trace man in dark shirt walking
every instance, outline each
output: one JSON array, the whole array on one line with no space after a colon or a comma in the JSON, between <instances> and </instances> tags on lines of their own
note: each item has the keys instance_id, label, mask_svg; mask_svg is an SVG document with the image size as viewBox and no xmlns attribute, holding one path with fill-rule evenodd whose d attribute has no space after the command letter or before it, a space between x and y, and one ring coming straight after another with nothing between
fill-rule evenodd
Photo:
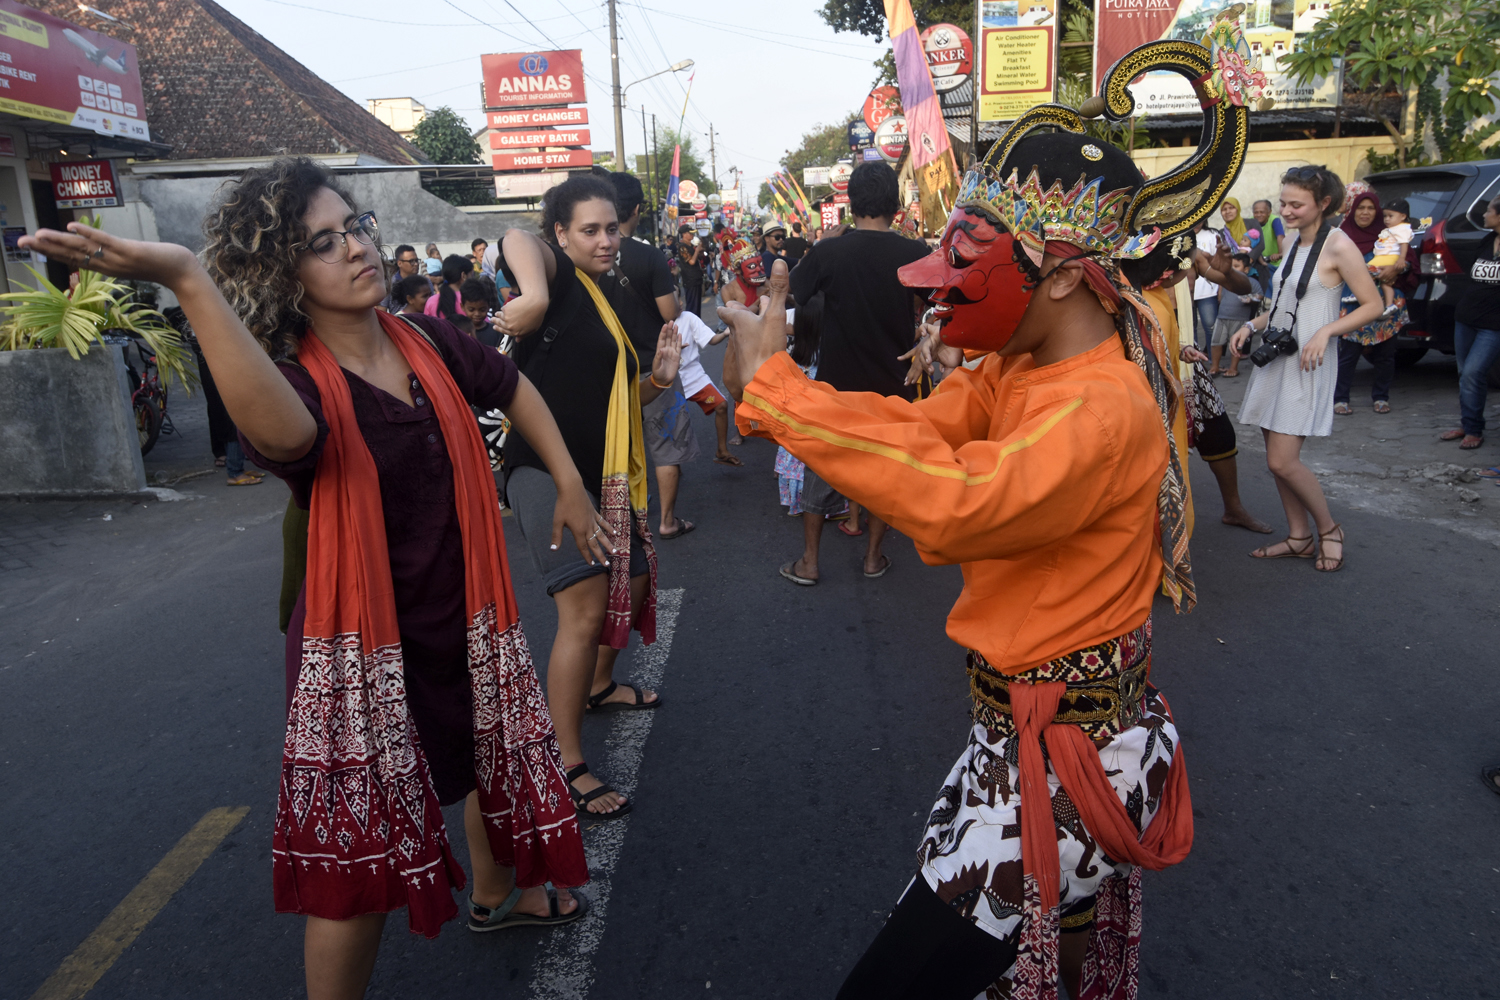
<instances>
[{"instance_id":1,"label":"man in dark shirt walking","mask_svg":"<svg viewBox=\"0 0 1500 1000\"><path fill-rule=\"evenodd\" d=\"M801 222L792 222L792 233L783 243L784 254L790 266L794 267L811 248L812 244L805 238Z\"/></svg>"},{"instance_id":2,"label":"man in dark shirt walking","mask_svg":"<svg viewBox=\"0 0 1500 1000\"><path fill-rule=\"evenodd\" d=\"M889 228L900 206L896 173L883 163L863 163L850 176L848 192L855 224L837 239L823 240L809 250L790 274L790 291L797 302L806 302L820 292L824 298L817 378L840 391L866 391L912 399L916 388L904 383L910 365L899 358L913 346L919 311L918 298L896 277L899 268L929 255L924 241L903 237ZM805 549L802 557L781 569L783 577L807 586L818 579L818 552L825 516L840 512L845 501L810 468L805 471L802 498ZM891 560L880 551L886 525L871 513L863 572L869 579L884 575ZM854 511L844 533L859 534Z\"/></svg>"},{"instance_id":3,"label":"man in dark shirt walking","mask_svg":"<svg viewBox=\"0 0 1500 1000\"><path fill-rule=\"evenodd\" d=\"M635 348L643 372L649 371L663 323L677 320L680 310L668 261L661 252L634 236L645 194L638 178L628 172L609 173L609 179L615 187L621 237L616 266L597 282ZM696 526L675 516L675 503L680 482L680 465L699 455L688 405L679 379L642 408L645 444L655 467L660 504L659 539L678 538Z\"/></svg>"}]
</instances>

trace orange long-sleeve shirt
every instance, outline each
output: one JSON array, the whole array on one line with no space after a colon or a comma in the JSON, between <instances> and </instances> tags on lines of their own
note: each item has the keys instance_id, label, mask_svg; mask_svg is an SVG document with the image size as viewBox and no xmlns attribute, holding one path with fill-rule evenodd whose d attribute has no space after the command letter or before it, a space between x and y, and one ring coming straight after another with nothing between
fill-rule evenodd
<instances>
[{"instance_id":1,"label":"orange long-sleeve shirt","mask_svg":"<svg viewBox=\"0 0 1500 1000\"><path fill-rule=\"evenodd\" d=\"M961 565L966 586L948 618L947 633L955 643L978 650L997 669L1013 674L1125 633L1146 621L1163 568L1156 531L1156 497L1168 457L1165 429L1147 381L1114 337L1088 352L1038 369L1029 355L1013 358L987 357L975 371L958 370L930 397L915 403L871 393L842 393L807 379L784 352L765 364L747 387L736 417L741 432L774 439L840 491L911 537L925 563Z\"/></svg>"}]
</instances>

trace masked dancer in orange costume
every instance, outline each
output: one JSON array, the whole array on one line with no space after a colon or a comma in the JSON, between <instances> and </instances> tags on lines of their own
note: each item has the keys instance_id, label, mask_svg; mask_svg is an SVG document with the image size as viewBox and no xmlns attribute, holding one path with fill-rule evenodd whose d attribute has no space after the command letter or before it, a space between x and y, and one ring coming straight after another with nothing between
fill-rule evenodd
<instances>
[{"instance_id":1,"label":"masked dancer in orange costume","mask_svg":"<svg viewBox=\"0 0 1500 1000\"><path fill-rule=\"evenodd\" d=\"M1174 69L1193 81L1207 118L1199 153L1177 170L1148 184L1125 152L1085 135L1081 116L1061 105L1041 105L1020 117L965 180L937 253L900 271L903 281L928 296L953 367L957 347L984 357L976 368L957 370L921 402L839 391L805 378L784 350L785 282L777 264L763 317L731 306L720 312L735 332L725 370L742 432L774 439L841 491L910 536L927 563L961 563L966 587L948 618L948 636L967 649L974 722L966 749L944 784L919 846L919 871L839 995L850 998L1055 998L1060 978L1074 997L1122 999L1135 996L1140 928L1140 870L1176 864L1192 846L1191 806L1177 732L1165 700L1149 682L1152 598L1163 587L1181 611L1195 603L1186 542L1183 470L1168 435L1181 395L1155 316L1120 272L1121 263L1147 256L1162 236L1153 216L1176 217L1184 199L1214 198L1231 183L1243 159L1249 121L1243 105L1222 99L1207 48L1172 40L1144 45L1115 65L1096 104L1115 121L1134 110L1125 85L1147 69Z\"/></svg>"}]
</instances>

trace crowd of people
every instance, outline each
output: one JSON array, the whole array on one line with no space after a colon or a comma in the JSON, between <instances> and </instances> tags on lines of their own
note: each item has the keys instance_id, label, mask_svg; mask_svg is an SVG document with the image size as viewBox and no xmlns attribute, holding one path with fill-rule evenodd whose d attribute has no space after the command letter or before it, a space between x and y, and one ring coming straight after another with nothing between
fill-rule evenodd
<instances>
[{"instance_id":1,"label":"crowd of people","mask_svg":"<svg viewBox=\"0 0 1500 1000\"><path fill-rule=\"evenodd\" d=\"M1376 411L1388 411L1387 328L1399 323L1412 234L1406 212L1316 166L1288 170L1273 205L1166 198L1156 226L1119 225L1143 180L1128 154L1068 123L1023 115L972 174L936 249L893 228L903 206L892 168L862 163L848 180L851 225L811 233L771 218L750 231L682 229L660 249L640 237L644 190L631 173L577 174L547 192L538 234L515 228L460 255L380 245L378 221L314 161L288 158L246 172L208 216L202 262L181 246L118 239L80 222L24 241L52 258L167 286L191 321L230 427L229 473L242 479L245 459L287 483L283 601L288 726L272 855L276 910L305 915L306 985L315 1000L363 995L388 913L405 906L412 931L435 937L467 884L466 925L475 932L571 923L589 912L580 820L618 821L637 805L587 764L583 715L661 709L661 693L615 680L616 661L633 636L655 641L658 546L697 529L676 507L685 466L699 456L694 410L714 419L716 462L739 468L739 434L775 441L776 496L802 524L802 550L777 569L795 587L817 586L825 525L864 540L860 571L873 580L893 569L883 542L894 527L930 562L962 564L966 583L947 630L967 651L975 723L923 832L917 873L839 995L851 998L971 997L1002 985L1006 996L1116 995L1138 946L1141 871L1180 862L1192 840L1192 810L1172 712L1148 679L1153 599L1192 609L1190 452L1212 470L1227 524L1269 533L1240 498L1235 422L1214 383L1251 365L1237 423L1259 428L1289 530L1252 557L1309 559L1324 573L1345 567L1344 533L1300 451L1308 437L1330 434L1359 355L1377 357ZM1460 308L1464 448L1483 436L1483 397L1467 372L1500 351L1500 199L1484 215L1495 236ZM508 559L527 558L558 613L543 692L519 620ZM1200 150L1164 192L1175 196L1228 176ZM452 854L439 807L462 801L472 884ZM731 337L718 386L702 352ZM505 551L502 506L512 511L523 554ZM1074 197L1081 176L1108 197ZM648 514L652 467L659 510Z\"/></svg>"}]
</instances>

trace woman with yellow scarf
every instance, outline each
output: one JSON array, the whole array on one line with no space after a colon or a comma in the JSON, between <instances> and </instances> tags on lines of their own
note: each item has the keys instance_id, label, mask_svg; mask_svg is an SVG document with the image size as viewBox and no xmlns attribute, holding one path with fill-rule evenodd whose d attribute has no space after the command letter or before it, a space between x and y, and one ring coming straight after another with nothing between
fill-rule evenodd
<instances>
[{"instance_id":1,"label":"woman with yellow scarf","mask_svg":"<svg viewBox=\"0 0 1500 1000\"><path fill-rule=\"evenodd\" d=\"M1234 243L1238 247L1248 250L1250 242L1247 236L1247 227L1238 199L1231 197L1224 200L1220 207L1220 213L1225 223L1223 231Z\"/></svg>"},{"instance_id":2,"label":"woman with yellow scarf","mask_svg":"<svg viewBox=\"0 0 1500 1000\"><path fill-rule=\"evenodd\" d=\"M505 305L494 325L503 334L518 338L511 358L546 400L585 486L607 524L611 557L603 564L581 557L571 540L559 538L553 524L558 487L544 461L521 435L506 444L506 495L536 569L557 605L558 629L548 662L548 701L576 807L596 820L620 818L631 810L630 801L589 772L580 741L583 713L658 708L663 701L653 692L613 682L613 664L634 628L648 645L655 640L656 559L646 518L647 486L641 407L674 382L680 357L680 339L673 324L664 325L653 358L642 363L595 281L615 266L620 237L614 186L588 174L554 187L544 197L541 239L516 228L504 234L498 266L519 294Z\"/></svg>"}]
</instances>

